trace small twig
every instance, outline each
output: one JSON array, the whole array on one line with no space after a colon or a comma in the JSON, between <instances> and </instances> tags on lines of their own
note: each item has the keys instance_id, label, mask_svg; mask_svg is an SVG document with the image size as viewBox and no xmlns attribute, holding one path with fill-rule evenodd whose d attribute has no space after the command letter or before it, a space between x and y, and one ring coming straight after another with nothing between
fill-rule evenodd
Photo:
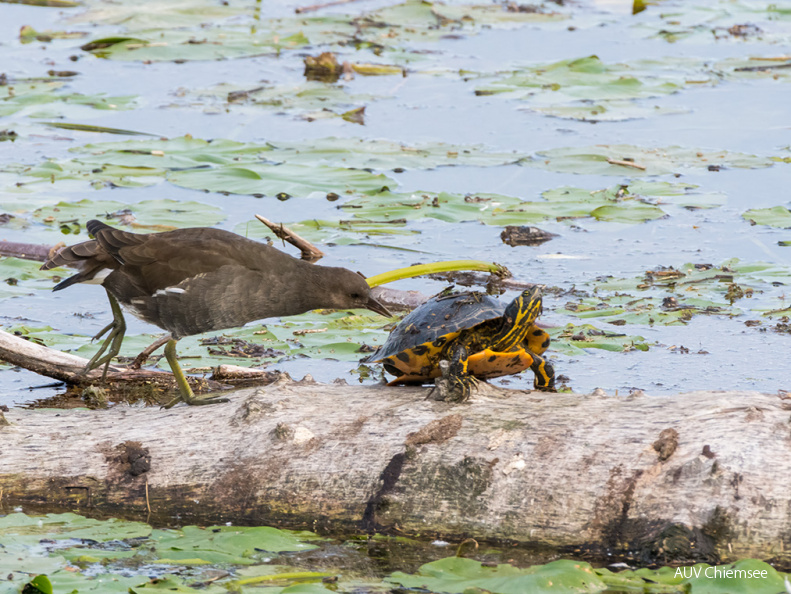
<instances>
[{"instance_id":1,"label":"small twig","mask_svg":"<svg viewBox=\"0 0 791 594\"><path fill-rule=\"evenodd\" d=\"M614 159L608 158L607 161L609 164L618 165L635 168L635 169L644 170L646 169L646 166L635 163L633 161L621 160Z\"/></svg>"},{"instance_id":2,"label":"small twig","mask_svg":"<svg viewBox=\"0 0 791 594\"><path fill-rule=\"evenodd\" d=\"M292 334L296 336L301 336L309 334L318 333L322 333L327 331L327 328L312 328L310 329L305 329L293 331Z\"/></svg>"},{"instance_id":3,"label":"small twig","mask_svg":"<svg viewBox=\"0 0 791 594\"><path fill-rule=\"evenodd\" d=\"M256 214L255 217L269 228L280 239L292 245L301 251L301 258L309 262L315 262L322 258L325 254L311 243L298 235L281 224L276 224L272 222L260 215Z\"/></svg>"},{"instance_id":4,"label":"small twig","mask_svg":"<svg viewBox=\"0 0 791 594\"><path fill-rule=\"evenodd\" d=\"M326 7L330 7L350 3L358 0L331 0L331 1L323 3L311 5L303 7L299 7L295 9L295 13L300 14L313 11L319 10Z\"/></svg>"},{"instance_id":5,"label":"small twig","mask_svg":"<svg viewBox=\"0 0 791 594\"><path fill-rule=\"evenodd\" d=\"M791 62L782 64L774 65L768 65L745 67L735 68L735 72L750 72L772 70L791 68Z\"/></svg>"},{"instance_id":6,"label":"small twig","mask_svg":"<svg viewBox=\"0 0 791 594\"><path fill-rule=\"evenodd\" d=\"M473 553L477 551L479 547L478 542L473 538L467 538L458 545L456 553L456 557L463 557L463 552L464 548L468 545L472 545L472 551Z\"/></svg>"},{"instance_id":7,"label":"small twig","mask_svg":"<svg viewBox=\"0 0 791 594\"><path fill-rule=\"evenodd\" d=\"M149 488L148 479L146 475L145 480L145 492L146 506L148 514L149 518L151 514L151 510L149 498Z\"/></svg>"},{"instance_id":8,"label":"small twig","mask_svg":"<svg viewBox=\"0 0 791 594\"><path fill-rule=\"evenodd\" d=\"M166 343L171 339L171 335L169 333L154 341L154 342L140 352L130 365L130 369L141 369L143 365L151 354Z\"/></svg>"}]
</instances>

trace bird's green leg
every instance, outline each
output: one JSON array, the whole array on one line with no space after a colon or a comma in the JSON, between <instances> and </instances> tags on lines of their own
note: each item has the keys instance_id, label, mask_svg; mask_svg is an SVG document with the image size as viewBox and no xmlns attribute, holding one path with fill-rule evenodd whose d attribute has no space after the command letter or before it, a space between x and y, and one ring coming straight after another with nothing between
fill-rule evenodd
<instances>
[{"instance_id":1,"label":"bird's green leg","mask_svg":"<svg viewBox=\"0 0 791 594\"><path fill-rule=\"evenodd\" d=\"M440 368L443 374L435 380L435 387L430 396L436 400L456 402L463 402L469 399L472 389L478 383L475 377L469 374L467 369L468 357L468 349L463 344L457 344L449 353L449 359L440 362Z\"/></svg>"},{"instance_id":2,"label":"bird's green leg","mask_svg":"<svg viewBox=\"0 0 791 594\"><path fill-rule=\"evenodd\" d=\"M107 291L108 299L110 303L113 316L113 321L104 328L91 339L96 341L109 332L109 334L102 344L97 352L92 358L81 373L82 376L103 365L102 381L105 381L108 368L111 360L119 354L126 329L126 326L122 311L116 299ZM108 354L104 354L106 350Z\"/></svg>"},{"instance_id":3,"label":"bird's green leg","mask_svg":"<svg viewBox=\"0 0 791 594\"><path fill-rule=\"evenodd\" d=\"M532 352L528 351L533 359L533 363L530 368L535 373L534 388L537 390L555 392L555 374L553 366L543 357Z\"/></svg>"},{"instance_id":4,"label":"bird's green leg","mask_svg":"<svg viewBox=\"0 0 791 594\"><path fill-rule=\"evenodd\" d=\"M182 401L189 405L206 405L218 403L229 402L229 398L217 397L199 398L195 396L187 381L185 376L177 360L175 347L178 340L171 338L167 343L164 350L165 356L170 366L180 391L180 395L162 407L167 409Z\"/></svg>"}]
</instances>

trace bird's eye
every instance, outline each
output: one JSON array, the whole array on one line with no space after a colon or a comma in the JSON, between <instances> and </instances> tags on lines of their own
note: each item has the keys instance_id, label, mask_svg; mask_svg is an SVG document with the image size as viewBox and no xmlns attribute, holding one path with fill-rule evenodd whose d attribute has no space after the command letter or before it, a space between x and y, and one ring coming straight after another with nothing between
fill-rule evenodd
<instances>
[{"instance_id":1,"label":"bird's eye","mask_svg":"<svg viewBox=\"0 0 791 594\"><path fill-rule=\"evenodd\" d=\"M354 299L356 299L360 298L360 294L355 292L353 294L352 292L350 296Z\"/></svg>"}]
</instances>

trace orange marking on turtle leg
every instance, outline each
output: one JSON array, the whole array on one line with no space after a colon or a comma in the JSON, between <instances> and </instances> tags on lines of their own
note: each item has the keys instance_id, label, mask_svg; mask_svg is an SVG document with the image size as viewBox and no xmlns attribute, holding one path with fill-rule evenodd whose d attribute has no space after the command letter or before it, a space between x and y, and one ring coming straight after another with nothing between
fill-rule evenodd
<instances>
[{"instance_id":1,"label":"orange marking on turtle leg","mask_svg":"<svg viewBox=\"0 0 791 594\"><path fill-rule=\"evenodd\" d=\"M533 358L525 349L521 348L512 352L498 352L487 348L472 355L468 359L468 371L471 375L483 379L518 373L530 367L533 363Z\"/></svg>"},{"instance_id":2,"label":"orange marking on turtle leg","mask_svg":"<svg viewBox=\"0 0 791 594\"><path fill-rule=\"evenodd\" d=\"M523 342L529 351L540 355L546 351L550 344L551 340L550 336L543 330L534 325L529 330L525 341Z\"/></svg>"}]
</instances>

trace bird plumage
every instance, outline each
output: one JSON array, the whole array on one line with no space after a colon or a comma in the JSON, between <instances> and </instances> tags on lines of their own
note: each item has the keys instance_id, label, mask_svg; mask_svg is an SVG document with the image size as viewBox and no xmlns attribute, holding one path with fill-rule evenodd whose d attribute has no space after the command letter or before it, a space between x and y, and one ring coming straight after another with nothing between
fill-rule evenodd
<instances>
[{"instance_id":1,"label":"bird plumage","mask_svg":"<svg viewBox=\"0 0 791 594\"><path fill-rule=\"evenodd\" d=\"M105 273L100 283L121 303L142 319L170 332L174 338L240 326L249 322L266 318L293 315L320 308L373 308L381 313L370 297L368 285L361 276L347 269L314 265L295 258L274 248L227 231L210 228L191 228L151 234L134 234L94 220L88 222L88 229L95 239L65 248L43 265L44 269L65 265L81 267L78 273L55 286L56 291L80 282L89 282Z\"/></svg>"},{"instance_id":2,"label":"bird plumage","mask_svg":"<svg viewBox=\"0 0 791 594\"><path fill-rule=\"evenodd\" d=\"M113 321L94 338L110 333L104 343L88 364L85 373L103 364L105 375L110 361L118 354L125 331L125 324L118 301L140 318L169 332L171 336L165 348L165 354L179 386L180 396L165 407L170 407L180 400L192 405L226 402L225 397L196 398L178 364L175 350L176 340L185 336L240 326L255 320L298 314L317 308L366 308L386 316L392 315L371 296L369 286L362 276L347 269L320 266L296 259L274 248L226 231L209 228L191 228L151 234L136 234L114 228L97 220L90 220L86 227L95 239L64 248L44 263L43 270L65 265L78 268L78 273L54 286L58 291L77 283L98 283L104 286L113 311Z\"/></svg>"}]
</instances>

